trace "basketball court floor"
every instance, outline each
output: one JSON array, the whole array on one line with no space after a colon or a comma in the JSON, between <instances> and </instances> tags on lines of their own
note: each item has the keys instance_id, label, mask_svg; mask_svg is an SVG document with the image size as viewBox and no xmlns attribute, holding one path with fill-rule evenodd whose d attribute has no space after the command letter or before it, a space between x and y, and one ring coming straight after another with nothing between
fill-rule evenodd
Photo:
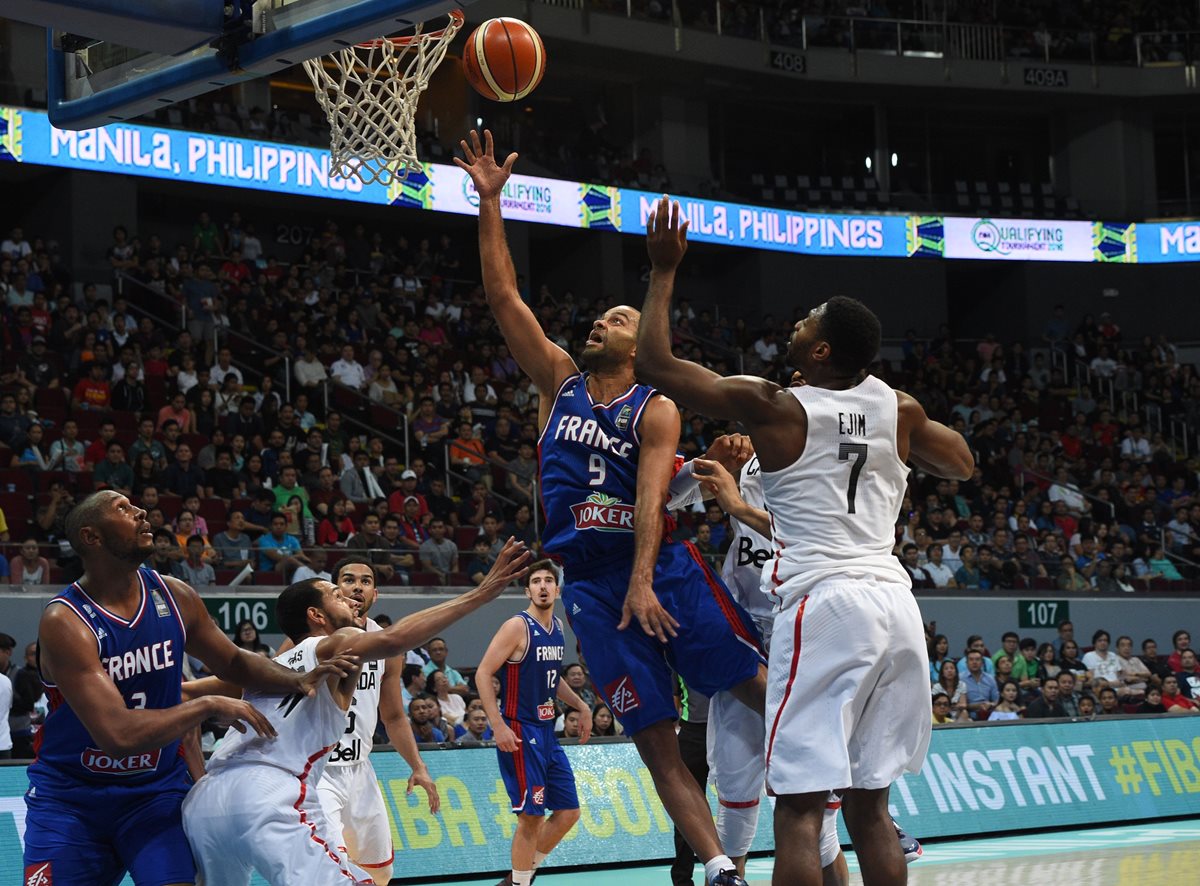
<instances>
[{"instance_id":1,"label":"basketball court floor","mask_svg":"<svg viewBox=\"0 0 1200 886\"><path fill-rule=\"evenodd\" d=\"M943 842L926 845L925 857L909 867L909 886L995 886L1004 882L1024 886L1183 886L1200 883L1200 818L1192 820L1114 828L1110 827L1031 835ZM598 882L620 882L622 886L670 886L667 865L539 875L536 886L593 886ZM751 859L746 876L751 886L769 885L773 865L770 859ZM494 886L497 877L452 881L442 886ZM861 883L853 853L848 856L852 885ZM696 867L695 881L701 882L703 869Z\"/></svg>"}]
</instances>

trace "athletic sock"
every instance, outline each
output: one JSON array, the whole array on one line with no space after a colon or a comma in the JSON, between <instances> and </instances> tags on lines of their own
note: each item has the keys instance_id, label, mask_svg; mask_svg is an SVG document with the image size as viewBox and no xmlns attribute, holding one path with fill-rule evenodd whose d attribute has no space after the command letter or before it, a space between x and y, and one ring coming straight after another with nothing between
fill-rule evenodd
<instances>
[{"instance_id":1,"label":"athletic sock","mask_svg":"<svg viewBox=\"0 0 1200 886\"><path fill-rule=\"evenodd\" d=\"M535 850L532 868L536 871L542 862L546 859L548 854Z\"/></svg>"},{"instance_id":2,"label":"athletic sock","mask_svg":"<svg viewBox=\"0 0 1200 886\"><path fill-rule=\"evenodd\" d=\"M511 878L513 886L530 886L531 879L533 871L529 870L523 871L511 870Z\"/></svg>"},{"instance_id":3,"label":"athletic sock","mask_svg":"<svg viewBox=\"0 0 1200 886\"><path fill-rule=\"evenodd\" d=\"M722 871L734 869L735 865L728 856L723 854L714 857L704 864L706 884L711 882Z\"/></svg>"}]
</instances>

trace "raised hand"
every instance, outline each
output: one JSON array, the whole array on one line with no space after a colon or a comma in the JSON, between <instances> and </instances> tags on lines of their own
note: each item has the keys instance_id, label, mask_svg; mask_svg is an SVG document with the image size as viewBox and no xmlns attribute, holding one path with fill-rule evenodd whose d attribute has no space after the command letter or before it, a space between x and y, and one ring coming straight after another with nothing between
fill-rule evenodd
<instances>
[{"instance_id":1,"label":"raised hand","mask_svg":"<svg viewBox=\"0 0 1200 886\"><path fill-rule=\"evenodd\" d=\"M495 158L493 140L490 130L484 130L484 139L482 145L477 131L472 129L467 139L462 139L460 143L465 159L454 157L454 162L470 175L480 200L497 196L502 190L512 172L512 168L519 155L515 152L510 153L502 165L497 165Z\"/></svg>"},{"instance_id":2,"label":"raised hand","mask_svg":"<svg viewBox=\"0 0 1200 886\"><path fill-rule=\"evenodd\" d=\"M500 552L495 562L479 586L480 590L492 597L499 595L509 584L523 576L532 558L532 554L523 543L510 537Z\"/></svg>"},{"instance_id":3,"label":"raised hand","mask_svg":"<svg viewBox=\"0 0 1200 886\"><path fill-rule=\"evenodd\" d=\"M687 219L680 221L680 204L676 201L673 205L669 199L664 193L655 209L651 211L647 220L647 247L653 270L674 271L681 262L688 247L686 234L689 224Z\"/></svg>"},{"instance_id":4,"label":"raised hand","mask_svg":"<svg viewBox=\"0 0 1200 886\"><path fill-rule=\"evenodd\" d=\"M737 511L744 503L739 491L735 477L719 462L707 459L694 459L693 464L693 473L706 493L710 494L723 510L729 513Z\"/></svg>"}]
</instances>

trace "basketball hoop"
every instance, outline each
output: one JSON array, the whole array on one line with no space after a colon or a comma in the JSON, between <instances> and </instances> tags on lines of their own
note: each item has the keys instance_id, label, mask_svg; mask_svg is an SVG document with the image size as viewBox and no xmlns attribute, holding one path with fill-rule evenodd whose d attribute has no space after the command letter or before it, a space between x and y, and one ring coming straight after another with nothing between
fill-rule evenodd
<instances>
[{"instance_id":1,"label":"basketball hoop","mask_svg":"<svg viewBox=\"0 0 1200 886\"><path fill-rule=\"evenodd\" d=\"M375 182L385 185L404 179L412 168L421 166L416 151L415 115L420 96L428 86L430 77L443 59L449 44L465 21L461 10L451 10L448 24L440 30L423 31L423 24L416 24L414 34L400 37L386 37L343 49L323 57L304 61L304 67L314 85L316 97L331 127L330 174L344 178L355 175L365 184Z\"/></svg>"}]
</instances>

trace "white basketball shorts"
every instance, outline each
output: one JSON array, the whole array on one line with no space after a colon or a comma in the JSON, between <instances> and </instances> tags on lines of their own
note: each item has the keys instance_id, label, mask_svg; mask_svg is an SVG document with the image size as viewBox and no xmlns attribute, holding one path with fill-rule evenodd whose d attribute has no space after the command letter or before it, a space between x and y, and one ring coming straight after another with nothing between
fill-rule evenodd
<instances>
[{"instance_id":1,"label":"white basketball shorts","mask_svg":"<svg viewBox=\"0 0 1200 886\"><path fill-rule=\"evenodd\" d=\"M389 819L376 775L369 758L347 765L327 765L317 786L320 802L328 822L330 835L340 835L337 839L339 847L361 867L371 869L387 866L393 862L393 849Z\"/></svg>"},{"instance_id":2,"label":"white basketball shorts","mask_svg":"<svg viewBox=\"0 0 1200 886\"><path fill-rule=\"evenodd\" d=\"M340 854L311 783L283 770L267 765L231 765L204 776L190 791L183 804L183 825L197 864L199 886L246 886L255 870L272 886L375 886L369 874Z\"/></svg>"},{"instance_id":3,"label":"white basketball shorts","mask_svg":"<svg viewBox=\"0 0 1200 886\"><path fill-rule=\"evenodd\" d=\"M783 795L846 789L885 789L903 773L920 771L931 738L927 654L920 612L910 589L902 584L866 577L826 579L804 594L788 594L788 584L781 585L782 609L777 613L770 652L766 712L766 780L769 793Z\"/></svg>"}]
</instances>

